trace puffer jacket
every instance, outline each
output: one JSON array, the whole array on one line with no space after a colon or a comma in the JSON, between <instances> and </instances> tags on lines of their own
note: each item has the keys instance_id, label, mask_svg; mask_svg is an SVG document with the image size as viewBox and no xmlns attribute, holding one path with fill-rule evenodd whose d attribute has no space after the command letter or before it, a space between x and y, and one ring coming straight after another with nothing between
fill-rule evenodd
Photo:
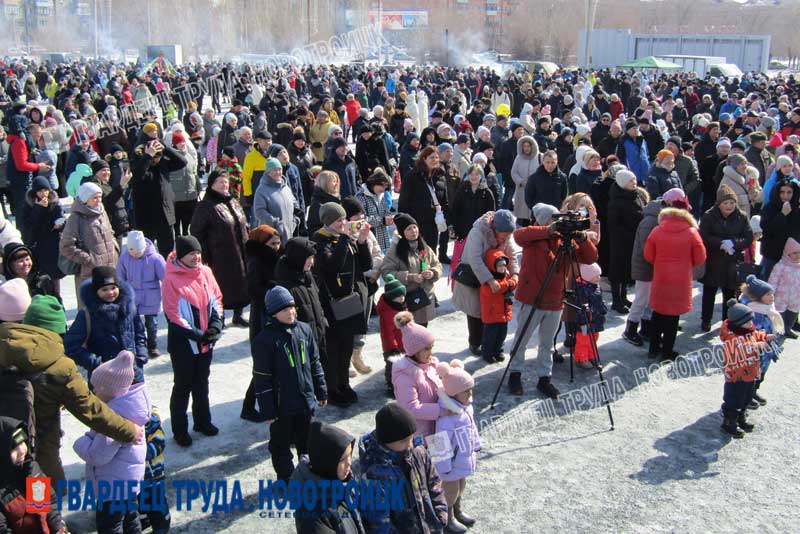
<instances>
[{"instance_id":1,"label":"puffer jacket","mask_svg":"<svg viewBox=\"0 0 800 534\"><path fill-rule=\"evenodd\" d=\"M619 161L634 173L637 178L638 185L642 186L646 184L646 181L650 168L648 149L647 143L642 136L636 138L632 138L626 134L621 137L617 147L617 154Z\"/></svg>"},{"instance_id":2,"label":"puffer jacket","mask_svg":"<svg viewBox=\"0 0 800 534\"><path fill-rule=\"evenodd\" d=\"M188 150L184 152L179 152L186 160L186 165L176 170L169 172L169 183L174 195L175 202L182 202L195 200L198 198L201 186L198 170L197 154Z\"/></svg>"},{"instance_id":3,"label":"puffer jacket","mask_svg":"<svg viewBox=\"0 0 800 534\"><path fill-rule=\"evenodd\" d=\"M192 270L179 262L174 251L166 259L166 276L162 283L162 294L164 313L168 321L168 350L171 354L196 355L208 353L213 347L201 342L204 331L212 327L221 332L224 325L224 316L222 294L210 268L203 264Z\"/></svg>"},{"instance_id":4,"label":"puffer jacket","mask_svg":"<svg viewBox=\"0 0 800 534\"><path fill-rule=\"evenodd\" d=\"M72 359L65 356L61 337L51 331L32 326L13 323L2 323L0 327L0 369L15 368L26 374L41 374L42 379L33 382L37 441L36 458L45 474L56 481L65 479L59 453L61 438L61 407L65 408L82 423L95 431L119 442L130 443L136 438L136 430L134 424L119 415L101 400L92 394L86 381L81 375Z\"/></svg>"},{"instance_id":5,"label":"puffer jacket","mask_svg":"<svg viewBox=\"0 0 800 534\"><path fill-rule=\"evenodd\" d=\"M116 481L138 481L144 479L147 442L123 444L91 430L76 440L73 446L74 451L86 462L85 474L87 482L91 482L96 489L98 481L104 481L112 484ZM149 420L152 404L144 383L135 384L124 394L109 401L109 407L126 419L143 427ZM128 484L124 483L119 499L124 501L130 498ZM133 495L137 495L140 491L138 486L131 488Z\"/></svg>"},{"instance_id":6,"label":"puffer jacket","mask_svg":"<svg viewBox=\"0 0 800 534\"><path fill-rule=\"evenodd\" d=\"M526 184L524 192L524 201L526 206L530 209L537 203L542 203L554 206L559 209L568 193L568 182L567 177L557 166L552 173L548 173L543 165L540 165L534 174L530 177Z\"/></svg>"},{"instance_id":7,"label":"puffer jacket","mask_svg":"<svg viewBox=\"0 0 800 534\"><path fill-rule=\"evenodd\" d=\"M435 282L442 276L442 267L435 252L427 244L423 250L409 250L407 262L400 258L397 252L397 247L400 241L399 235L395 234L390 248L383 260L380 270L381 276L391 274L399 281L406 286L407 294L422 288L431 300L430 304L413 312L415 322L426 324L435 318L434 291ZM423 280L422 283L412 282L408 279L408 274L418 274L422 272L422 265L423 261L433 273L433 277L428 280Z\"/></svg>"},{"instance_id":8,"label":"puffer jacket","mask_svg":"<svg viewBox=\"0 0 800 534\"><path fill-rule=\"evenodd\" d=\"M362 480L366 481L405 482L400 485L403 491L403 506L389 511L378 510L362 512L362 517L367 527L368 532L389 532L399 534L432 534L441 531L447 523L447 506L440 478L429 453L419 436L415 437L412 448L403 452L394 452L379 443L375 431L363 436L359 442L359 461ZM381 495L377 497L378 502L385 502L386 497L381 489Z\"/></svg>"},{"instance_id":9,"label":"puffer jacket","mask_svg":"<svg viewBox=\"0 0 800 534\"><path fill-rule=\"evenodd\" d=\"M725 185L731 188L737 196L737 206L742 213L749 219L751 211L751 203L745 177L741 175L733 168L729 165L726 165L723 170L723 177L718 187Z\"/></svg>"},{"instance_id":10,"label":"puffer jacket","mask_svg":"<svg viewBox=\"0 0 800 534\"><path fill-rule=\"evenodd\" d=\"M448 225L452 226L457 239L466 239L476 220L489 212L494 212L496 208L496 200L483 179L474 191L469 180L459 182L461 183L451 201L447 217Z\"/></svg>"},{"instance_id":11,"label":"puffer jacket","mask_svg":"<svg viewBox=\"0 0 800 534\"><path fill-rule=\"evenodd\" d=\"M514 160L511 170L511 177L515 185L513 201L513 212L516 218L531 219L531 211L525 201L527 184L529 179L536 172L540 165L539 158L539 146L532 136L524 135L517 140L517 154ZM531 155L527 156L523 155L522 146L525 143L529 143L532 147Z\"/></svg>"},{"instance_id":12,"label":"puffer jacket","mask_svg":"<svg viewBox=\"0 0 800 534\"><path fill-rule=\"evenodd\" d=\"M134 290L137 308L139 315L155 315L161 312L161 282L164 278L166 273L166 266L164 258L160 255L151 241L146 238L146 246L143 257L137 259L133 258L127 249L122 252L117 267L117 273L120 280L128 282Z\"/></svg>"},{"instance_id":13,"label":"puffer jacket","mask_svg":"<svg viewBox=\"0 0 800 534\"><path fill-rule=\"evenodd\" d=\"M775 309L781 313L788 310L795 312L800 311L800 302L798 302L797 295L800 294L800 264L796 263L791 259L790 254L800 251L800 244L793 238L788 238L784 247L783 255L781 259L774 267L769 278L769 282L775 289Z\"/></svg>"},{"instance_id":14,"label":"puffer jacket","mask_svg":"<svg viewBox=\"0 0 800 534\"><path fill-rule=\"evenodd\" d=\"M683 189L679 176L675 170L670 171L658 164L654 164L651 168L646 180L646 189L649 195L652 200L659 198L670 189L675 188Z\"/></svg>"},{"instance_id":15,"label":"puffer jacket","mask_svg":"<svg viewBox=\"0 0 800 534\"><path fill-rule=\"evenodd\" d=\"M295 514L295 524L297 534L365 534L365 530L357 507L351 507L352 501L343 497L334 503L327 499L316 499L313 507L307 508L303 505ZM302 459L292 474L291 479L300 483L302 488L307 484L321 487L325 484L330 484L332 480L324 479L312 471L308 460Z\"/></svg>"},{"instance_id":16,"label":"puffer jacket","mask_svg":"<svg viewBox=\"0 0 800 534\"><path fill-rule=\"evenodd\" d=\"M653 266L644 259L644 250L647 239L654 228L658 226L658 215L665 206L660 199L651 201L644 207L642 219L637 227L634 240L633 251L631 257L631 275L633 280L638 281L648 282L652 281L653 275Z\"/></svg>"},{"instance_id":17,"label":"puffer jacket","mask_svg":"<svg viewBox=\"0 0 800 534\"><path fill-rule=\"evenodd\" d=\"M30 189L26 194L26 205L21 218L28 227L28 244L31 248L36 266L38 270L47 274L54 279L63 278L63 274L58 267L58 261L61 231L65 222L65 217L56 192L51 190L49 194L49 205L45 208L35 203L35 193ZM61 225L59 229L55 227L57 222ZM1 239L0 245L4 246ZM10 227L10 223L5 224Z\"/></svg>"},{"instance_id":18,"label":"puffer jacket","mask_svg":"<svg viewBox=\"0 0 800 534\"><path fill-rule=\"evenodd\" d=\"M94 176L82 178L81 184L91 182L99 186L102 192L102 200L103 206L115 235L122 237L127 233L130 227L128 217L128 213L125 206L124 191L119 182L115 184L111 182L103 183Z\"/></svg>"},{"instance_id":19,"label":"puffer jacket","mask_svg":"<svg viewBox=\"0 0 800 534\"><path fill-rule=\"evenodd\" d=\"M397 402L410 411L416 420L417 426L416 435L424 437L431 435L435 432L435 424L440 414L440 409L438 403L438 393L442 383L437 373L436 368L438 364L438 359L433 356L427 364L420 364L409 355L396 361L392 367L392 382Z\"/></svg>"},{"instance_id":20,"label":"puffer jacket","mask_svg":"<svg viewBox=\"0 0 800 534\"><path fill-rule=\"evenodd\" d=\"M472 404L466 406L449 396L442 388L439 392L439 406L444 410L449 410L457 415L443 415L437 420L435 430L437 434L446 433L452 453L450 457L437 461L435 465L442 481L447 482L459 481L475 473L477 465L477 454L482 448L481 442L474 416L474 412Z\"/></svg>"},{"instance_id":21,"label":"puffer jacket","mask_svg":"<svg viewBox=\"0 0 800 534\"><path fill-rule=\"evenodd\" d=\"M745 333L737 334L726 318L723 322L720 332L720 338L723 342L724 368L725 383L746 382L755 382L760 376L760 356L764 351L767 341L767 334L763 331L752 329Z\"/></svg>"},{"instance_id":22,"label":"puffer jacket","mask_svg":"<svg viewBox=\"0 0 800 534\"><path fill-rule=\"evenodd\" d=\"M281 253L257 240L249 239L245 243L245 249L247 277L247 291L250 299L249 334L249 339L251 343L265 325L264 308L264 301L267 291L275 286L274 273L276 265Z\"/></svg>"},{"instance_id":23,"label":"puffer jacket","mask_svg":"<svg viewBox=\"0 0 800 534\"><path fill-rule=\"evenodd\" d=\"M254 194L253 211L258 225L266 224L278 230L281 236L281 241L283 245L292 237L300 221L296 213L298 206L297 202L285 179L277 182L264 173Z\"/></svg>"},{"instance_id":24,"label":"puffer jacket","mask_svg":"<svg viewBox=\"0 0 800 534\"><path fill-rule=\"evenodd\" d=\"M257 186L260 182L265 170L267 157L255 143L252 150L248 152L243 161L242 182L243 189L242 193L244 197L252 197Z\"/></svg>"},{"instance_id":25,"label":"puffer jacket","mask_svg":"<svg viewBox=\"0 0 800 534\"><path fill-rule=\"evenodd\" d=\"M737 209L725 219L717 206L704 213L701 219L699 230L705 246L707 255L705 273L702 282L711 286L731 289L735 289L738 285L737 274L737 263L742 262L744 251L749 248L753 240L753 234L747 217ZM732 240L735 254L731 255L719 248L723 240Z\"/></svg>"},{"instance_id":26,"label":"puffer jacket","mask_svg":"<svg viewBox=\"0 0 800 534\"><path fill-rule=\"evenodd\" d=\"M762 256L777 262L781 258L785 244L789 237L793 237L800 242L800 184L793 180L786 180L777 183L772 190L769 202L762 207L761 224L763 235L760 250ZM791 211L788 215L783 215L779 193L782 185L789 185L794 192L790 201Z\"/></svg>"},{"instance_id":27,"label":"puffer jacket","mask_svg":"<svg viewBox=\"0 0 800 534\"><path fill-rule=\"evenodd\" d=\"M511 298L505 295L511 292L516 288L516 284L507 272L503 275L495 272L495 266L497 261L503 257L508 262L508 257L499 249L490 249L486 254L486 265L494 275L493 278L500 284L500 290L495 293L487 283L482 284L480 288L481 319L484 324L505 323L512 321L512 305Z\"/></svg>"},{"instance_id":28,"label":"puffer jacket","mask_svg":"<svg viewBox=\"0 0 800 534\"><path fill-rule=\"evenodd\" d=\"M608 233L603 234L609 236L610 264L608 275L609 279L615 282L625 282L631 279L630 263L635 237L636 229L643 216L643 210L648 201L646 192L641 187L633 191L624 190L614 182L609 189L609 202L607 207L608 219L607 223Z\"/></svg>"},{"instance_id":29,"label":"puffer jacket","mask_svg":"<svg viewBox=\"0 0 800 534\"><path fill-rule=\"evenodd\" d=\"M652 264L654 268L650 296L650 308L663 315L679 316L692 310L692 288L693 268L703 263L706 258L706 250L694 219L687 211L674 208L664 208L658 216L659 224L650 234L645 243L644 256L646 261Z\"/></svg>"},{"instance_id":30,"label":"puffer jacket","mask_svg":"<svg viewBox=\"0 0 800 534\"><path fill-rule=\"evenodd\" d=\"M66 222L60 241L60 251L61 255L72 261L81 265L79 277L84 279L90 277L93 268L99 266L106 266L115 267L119 257L119 248L108 218L104 210L94 211L77 199L73 203L71 213Z\"/></svg>"},{"instance_id":31,"label":"puffer jacket","mask_svg":"<svg viewBox=\"0 0 800 534\"><path fill-rule=\"evenodd\" d=\"M311 235L323 226L319 214L320 209L323 204L330 202L341 204L341 199L328 193L322 189L316 186L314 186L309 206L307 218L307 228Z\"/></svg>"}]
</instances>

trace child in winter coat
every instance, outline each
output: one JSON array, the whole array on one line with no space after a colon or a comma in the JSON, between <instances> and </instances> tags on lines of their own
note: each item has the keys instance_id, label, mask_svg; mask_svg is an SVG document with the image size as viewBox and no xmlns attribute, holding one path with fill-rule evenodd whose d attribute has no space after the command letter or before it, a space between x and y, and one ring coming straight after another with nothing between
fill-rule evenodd
<instances>
[{"instance_id":1,"label":"child in winter coat","mask_svg":"<svg viewBox=\"0 0 800 534\"><path fill-rule=\"evenodd\" d=\"M776 311L774 304L774 287L751 274L747 276L746 281L741 287L741 302L749 307L754 313L753 322L756 330L762 330L767 334L776 334L780 336L784 334L784 323L781 314ZM764 380L766 372L771 362L778 360L778 353L770 348L763 351L760 357L760 377L756 380L754 393L750 408L756 408L767 403L766 399L757 392Z\"/></svg>"},{"instance_id":2,"label":"child in winter coat","mask_svg":"<svg viewBox=\"0 0 800 534\"><path fill-rule=\"evenodd\" d=\"M144 479L150 482L153 488L159 486L164 490L166 490L164 461L165 437L163 430L161 417L157 407L153 405L150 413L150 417L145 426L146 443L147 447ZM160 501L163 497L163 502L167 507L166 511L150 509L146 512L140 512L140 522L142 532L152 525L154 534L166 534L169 530L171 519L165 494L159 496ZM140 509L143 504L140 493Z\"/></svg>"},{"instance_id":3,"label":"child in winter coat","mask_svg":"<svg viewBox=\"0 0 800 534\"><path fill-rule=\"evenodd\" d=\"M431 453L442 481L448 508L448 521L446 532L466 532L466 527L474 526L475 520L462 512L461 503L467 477L475 472L478 452L481 448L481 443L473 412L472 399L474 380L464 368L462 361L456 359L448 363L443 361L436 367L444 387L439 393L439 405L448 412L438 418L436 425L436 434L429 439L429 448L432 441L434 445ZM436 438L448 440L442 449Z\"/></svg>"},{"instance_id":4,"label":"child in winter coat","mask_svg":"<svg viewBox=\"0 0 800 534\"><path fill-rule=\"evenodd\" d=\"M138 315L144 316L144 324L146 333L148 354L151 359L160 356L157 344L158 314L161 310L161 282L164 278L166 273L166 262L149 239L146 239L141 231L135 230L128 233L127 240L127 248L120 256L117 266L118 279L129 283L135 292Z\"/></svg>"},{"instance_id":5,"label":"child in winter coat","mask_svg":"<svg viewBox=\"0 0 800 534\"><path fill-rule=\"evenodd\" d=\"M435 423L443 412L438 403L438 392L441 386L441 381L435 371L439 361L432 354L435 338L432 332L414 322L412 312L402 311L395 316L395 324L402 332L403 345L406 356L394 362L392 369L392 379L394 391L398 403L410 412L416 420L417 434L423 438L434 433Z\"/></svg>"},{"instance_id":6,"label":"child in winter coat","mask_svg":"<svg viewBox=\"0 0 800 534\"><path fill-rule=\"evenodd\" d=\"M487 251L485 261L487 267L494 277L491 281L481 285L480 292L481 318L484 325L481 347L483 359L489 363L502 362L505 358L503 351L503 345L507 334L508 324L512 319L513 292L516 287L516 282L511 277L507 269L509 260L503 250L495 248ZM500 288L495 291L492 286L491 282L496 282Z\"/></svg>"},{"instance_id":7,"label":"child in winter coat","mask_svg":"<svg viewBox=\"0 0 800 534\"><path fill-rule=\"evenodd\" d=\"M798 336L792 329L797 320L800 309L800 243L790 236L785 243L782 257L773 269L769 277L768 283L775 289L774 302L776 310L782 314L784 322L785 337L796 340Z\"/></svg>"},{"instance_id":8,"label":"child in winter coat","mask_svg":"<svg viewBox=\"0 0 800 534\"><path fill-rule=\"evenodd\" d=\"M270 440L268 446L276 475L279 479L288 481L295 469L290 444L295 443L299 457L308 454L307 443L311 420L318 406L325 406L327 402L327 388L316 342L310 326L306 323L298 321L294 298L288 290L281 286L276 286L268 291L265 297L266 325L252 343L254 388L260 411L270 424Z\"/></svg>"},{"instance_id":9,"label":"child in winter coat","mask_svg":"<svg viewBox=\"0 0 800 534\"><path fill-rule=\"evenodd\" d=\"M62 534L66 532L66 526L56 505L55 487L51 485L49 493L36 501L51 505L50 511L35 513L26 510L26 477L42 477L46 476L33 456L25 423L10 417L0 416L0 482L0 532L16 533L20 532Z\"/></svg>"},{"instance_id":10,"label":"child in winter coat","mask_svg":"<svg viewBox=\"0 0 800 534\"><path fill-rule=\"evenodd\" d=\"M401 482L403 488L403 506L387 510L378 507L362 512L362 518L366 524L368 532L396 532L422 534L441 531L442 526L447 524L448 509L440 478L430 455L418 433L415 417L395 401L382 407L375 416L376 425L375 430L363 436L359 442L359 460L363 481L381 481L381 488L393 482ZM389 502L386 495L379 495L376 502Z\"/></svg>"},{"instance_id":11,"label":"child in winter coat","mask_svg":"<svg viewBox=\"0 0 800 534\"><path fill-rule=\"evenodd\" d=\"M600 266L596 263L591 264L579 264L580 277L575 288L579 304L589 304L589 315L582 313L577 313L577 322L578 330L573 351L573 357L577 366L584 369L591 369L595 367L591 363L596 358L593 348L599 337L599 332L603 331L607 312L607 308L603 301L602 294L599 285L602 272ZM594 342L590 341L587 325L592 324Z\"/></svg>"},{"instance_id":12,"label":"child in winter coat","mask_svg":"<svg viewBox=\"0 0 800 534\"><path fill-rule=\"evenodd\" d=\"M135 295L130 285L118 279L116 271L113 267L102 266L93 268L91 278L82 283L79 290L81 299L85 306L78 314L64 337L65 354L86 370L90 379L94 370L102 363L113 359L120 351L127 350L134 353L136 359L135 366L134 383L144 382L143 368L148 359L146 346L144 325L136 310Z\"/></svg>"},{"instance_id":13,"label":"child in winter coat","mask_svg":"<svg viewBox=\"0 0 800 534\"><path fill-rule=\"evenodd\" d=\"M242 174L242 169L236 157L232 147L227 147L222 150L222 157L217 163L216 167L221 170L227 173L229 177L229 191L231 196L236 199L240 198L242 191L243 183Z\"/></svg>"},{"instance_id":14,"label":"child in winter coat","mask_svg":"<svg viewBox=\"0 0 800 534\"><path fill-rule=\"evenodd\" d=\"M401 358L404 350L402 340L402 333L394 321L396 314L407 309L405 303L406 287L390 273L384 277L384 291L377 304L377 312L379 317L380 333L385 364L385 377L389 395L394 398L394 392L392 382L392 366L394 362Z\"/></svg>"},{"instance_id":15,"label":"child in winter coat","mask_svg":"<svg viewBox=\"0 0 800 534\"><path fill-rule=\"evenodd\" d=\"M738 439L744 436L742 432L752 432L754 425L747 422L746 410L753 397L755 382L760 377L760 354L771 348L769 342L776 340L775 334L767 334L762 330L757 330L753 323L754 313L749 307L731 298L728 302L728 317L723 323L720 333L720 337L724 344L724 371L725 381L722 406L723 418L722 430Z\"/></svg>"},{"instance_id":16,"label":"child in winter coat","mask_svg":"<svg viewBox=\"0 0 800 534\"><path fill-rule=\"evenodd\" d=\"M146 442L123 444L92 430L77 439L73 446L74 451L86 462L86 480L96 488L100 480L112 484L120 481L123 485L122 493L113 492L114 501L123 511L110 507L111 501L102 502L96 511L97 532L137 532L139 528L138 511L130 509L128 503L137 501L133 498L139 494L139 487L129 487L129 481L142 480L145 474L145 465L147 446ZM124 349L114 358L97 367L91 377L91 383L97 396L122 417L138 425L144 425L148 422L152 406L146 387L144 383L133 384L134 374L134 354Z\"/></svg>"}]
</instances>

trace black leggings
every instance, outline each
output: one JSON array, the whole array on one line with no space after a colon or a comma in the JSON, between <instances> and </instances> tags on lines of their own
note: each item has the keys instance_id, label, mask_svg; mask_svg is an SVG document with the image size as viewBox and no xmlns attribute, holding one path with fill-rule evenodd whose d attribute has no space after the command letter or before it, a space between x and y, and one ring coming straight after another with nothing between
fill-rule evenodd
<instances>
[{"instance_id":1,"label":"black leggings","mask_svg":"<svg viewBox=\"0 0 800 534\"><path fill-rule=\"evenodd\" d=\"M667 357L671 357L673 351L678 329L679 316L667 315L663 315L654 311L652 315L650 330L651 334L650 343L650 353L656 353L660 352L660 354Z\"/></svg>"},{"instance_id":2,"label":"black leggings","mask_svg":"<svg viewBox=\"0 0 800 534\"><path fill-rule=\"evenodd\" d=\"M730 288L720 288L706 284L703 284L702 303L702 309L701 320L704 322L709 322L713 319L714 305L716 296L718 289L722 289L723 298L722 307L722 320L724 321L727 317L727 313L728 309L727 304L728 299L735 298L736 289Z\"/></svg>"},{"instance_id":3,"label":"black leggings","mask_svg":"<svg viewBox=\"0 0 800 534\"><path fill-rule=\"evenodd\" d=\"M469 337L468 342L470 346L478 347L481 346L483 336L484 326L480 317L473 317L468 315L467 320Z\"/></svg>"}]
</instances>

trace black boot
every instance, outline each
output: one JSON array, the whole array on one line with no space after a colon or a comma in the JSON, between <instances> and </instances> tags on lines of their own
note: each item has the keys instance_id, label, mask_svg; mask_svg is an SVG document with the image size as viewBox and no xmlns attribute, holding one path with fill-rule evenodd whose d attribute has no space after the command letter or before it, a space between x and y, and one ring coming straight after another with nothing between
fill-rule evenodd
<instances>
[{"instance_id":1,"label":"black boot","mask_svg":"<svg viewBox=\"0 0 800 534\"><path fill-rule=\"evenodd\" d=\"M521 372L511 372L510 374L508 383L509 391L512 395L518 396L522 396L524 392L521 379Z\"/></svg>"},{"instance_id":2,"label":"black boot","mask_svg":"<svg viewBox=\"0 0 800 534\"><path fill-rule=\"evenodd\" d=\"M243 310L242 308L238 308L234 310L234 314L232 320L232 324L244 328L249 328L250 324L242 315Z\"/></svg>"},{"instance_id":3,"label":"black boot","mask_svg":"<svg viewBox=\"0 0 800 534\"><path fill-rule=\"evenodd\" d=\"M552 384L551 377L547 377L540 377L537 385L537 389L548 397L554 400L557 400L561 392Z\"/></svg>"},{"instance_id":4,"label":"black boot","mask_svg":"<svg viewBox=\"0 0 800 534\"><path fill-rule=\"evenodd\" d=\"M759 395L758 391L763 381L763 374L760 380L756 380L755 385L755 390L753 395L753 399L759 404L763 406L767 404L767 400L763 396Z\"/></svg>"},{"instance_id":5,"label":"black boot","mask_svg":"<svg viewBox=\"0 0 800 534\"><path fill-rule=\"evenodd\" d=\"M461 497L454 503L454 517L462 524L467 527L471 527L475 524L476 520L466 514L464 514L461 508Z\"/></svg>"},{"instance_id":6,"label":"black boot","mask_svg":"<svg viewBox=\"0 0 800 534\"><path fill-rule=\"evenodd\" d=\"M620 297L621 293L621 284L617 283L611 283L612 297L612 310L613 310L621 314L626 314L629 312L629 308L623 303Z\"/></svg>"},{"instance_id":7,"label":"black boot","mask_svg":"<svg viewBox=\"0 0 800 534\"><path fill-rule=\"evenodd\" d=\"M219 429L214 425L210 422L202 424L197 424L197 423L193 425L193 430L201 433L207 436L215 436L219 434Z\"/></svg>"},{"instance_id":8,"label":"black boot","mask_svg":"<svg viewBox=\"0 0 800 534\"><path fill-rule=\"evenodd\" d=\"M627 321L626 328L623 334L623 339L635 346L639 347L643 346L644 342L641 336L637 332L637 322Z\"/></svg>"},{"instance_id":9,"label":"black boot","mask_svg":"<svg viewBox=\"0 0 800 534\"><path fill-rule=\"evenodd\" d=\"M741 439L744 435L742 431L738 428L737 421L737 416L735 415L731 416L727 415L724 418L722 426L721 425L722 430L729 434L736 439Z\"/></svg>"},{"instance_id":10,"label":"black boot","mask_svg":"<svg viewBox=\"0 0 800 534\"><path fill-rule=\"evenodd\" d=\"M738 427L745 432L749 433L753 431L755 425L747 422L746 410L743 410L739 416L737 420Z\"/></svg>"},{"instance_id":11,"label":"black boot","mask_svg":"<svg viewBox=\"0 0 800 534\"><path fill-rule=\"evenodd\" d=\"M641 319L639 332L641 337L644 339L648 339L650 335L650 330L651 320Z\"/></svg>"},{"instance_id":12,"label":"black boot","mask_svg":"<svg viewBox=\"0 0 800 534\"><path fill-rule=\"evenodd\" d=\"M787 310L783 312L783 316L785 328L784 337L791 339L797 339L798 335L793 329L797 321L798 313L791 311L787 309Z\"/></svg>"}]
</instances>

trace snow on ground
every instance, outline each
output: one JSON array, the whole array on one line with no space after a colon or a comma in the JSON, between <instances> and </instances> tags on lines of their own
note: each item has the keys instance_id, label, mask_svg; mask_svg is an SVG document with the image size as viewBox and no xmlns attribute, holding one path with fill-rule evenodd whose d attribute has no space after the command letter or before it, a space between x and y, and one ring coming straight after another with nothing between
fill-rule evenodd
<instances>
[{"instance_id":1,"label":"snow on ground","mask_svg":"<svg viewBox=\"0 0 800 534\"><path fill-rule=\"evenodd\" d=\"M598 404L597 372L575 369L575 383L569 384L569 363L555 364L554 383L562 390L562 401L547 404L536 392L532 366L533 350L528 351L523 398L511 398L503 387L495 410L487 408L504 368L501 364L488 365L466 353L466 318L452 308L448 284L442 279L436 287L442 305L430 327L437 335L436 356L441 359L463 358L476 377L475 401L476 417L480 422L484 448L479 458L478 471L468 482L463 508L480 519L472 532L485 533L555 532L560 533L777 533L796 532L797 509L800 502L798 463L800 366L797 342L789 342L780 362L774 364L761 391L770 401L751 416L757 430L742 440L731 440L719 430L723 379L715 365L704 366L700 357L690 365L659 367L646 357L646 347L635 348L621 340L625 320L612 311L599 341L606 374L615 399L612 406L616 428L610 432L606 408ZM166 459L168 479L239 479L248 505L257 503L258 480L275 478L267 450L268 426L239 419L240 404L250 379L251 361L246 329L227 327L214 353L210 385L213 422L220 427L220 435L211 438L193 433L194 446L183 450L172 441L168 409L172 373L166 348L166 323L160 317L159 346L166 353L146 366L146 378L153 401L161 408L167 440ZM348 410L328 406L317 413L322 420L337 424L357 436L373 429L375 412L386 402L377 319L372 319L365 353L374 373L353 380L361 402ZM291 518L260 518L258 512L214 515L197 509L197 500L192 511L173 512L174 532L243 532L249 529L279 534L295 532ZM695 310L683 319L676 348L683 353L719 342L714 333L699 333L700 293L695 289ZM68 478L82 478L84 465L71 450L71 445L86 429L65 411L62 457ZM93 532L93 515L85 512L67 515L72 532ZM73 284L65 279L65 301L70 322L76 313ZM175 493L170 491L170 504L175 505Z\"/></svg>"}]
</instances>

